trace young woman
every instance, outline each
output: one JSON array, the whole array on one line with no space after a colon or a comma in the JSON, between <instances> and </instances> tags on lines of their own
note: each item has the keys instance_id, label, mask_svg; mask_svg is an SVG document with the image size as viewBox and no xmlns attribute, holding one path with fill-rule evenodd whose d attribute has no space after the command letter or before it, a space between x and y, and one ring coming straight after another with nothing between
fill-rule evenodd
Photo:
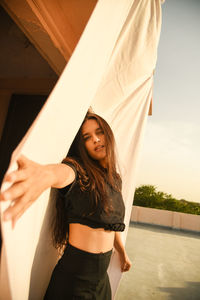
<instances>
[{"instance_id":1,"label":"young woman","mask_svg":"<svg viewBox=\"0 0 200 300\"><path fill-rule=\"evenodd\" d=\"M131 264L121 241L119 232L125 230L124 215L125 210L121 192L121 179L116 170L115 154L114 149L115 145L113 133L106 121L96 114L88 113L85 118L80 129L77 134L67 156L61 164L41 165L29 160L23 156L18 160L18 170L6 175L5 180L13 183L11 187L1 195L1 200L11 199L15 204L7 210L4 216L5 220L12 219L13 224L42 192L49 187L56 187L56 216L53 228L53 242L56 247L65 250L54 270L44 298L45 300L66 299L111 299L111 290L107 270L112 252L113 245L119 253L122 271L129 271Z\"/></svg>"}]
</instances>

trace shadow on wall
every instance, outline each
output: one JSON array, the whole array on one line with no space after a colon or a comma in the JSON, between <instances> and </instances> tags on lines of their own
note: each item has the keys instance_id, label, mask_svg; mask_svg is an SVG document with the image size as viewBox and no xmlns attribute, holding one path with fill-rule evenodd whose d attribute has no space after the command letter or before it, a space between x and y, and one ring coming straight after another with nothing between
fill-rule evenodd
<instances>
[{"instance_id":1,"label":"shadow on wall","mask_svg":"<svg viewBox=\"0 0 200 300\"><path fill-rule=\"evenodd\" d=\"M173 299L180 300L199 300L200 298L200 282L186 282L184 287L159 287L158 289L162 292L169 294L169 300L175 300Z\"/></svg>"}]
</instances>

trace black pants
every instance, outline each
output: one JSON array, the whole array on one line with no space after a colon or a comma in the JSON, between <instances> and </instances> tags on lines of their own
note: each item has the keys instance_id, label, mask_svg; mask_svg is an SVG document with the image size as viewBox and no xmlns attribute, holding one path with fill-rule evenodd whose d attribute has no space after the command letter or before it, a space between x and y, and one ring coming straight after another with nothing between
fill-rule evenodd
<instances>
[{"instance_id":1,"label":"black pants","mask_svg":"<svg viewBox=\"0 0 200 300\"><path fill-rule=\"evenodd\" d=\"M112 250L108 251L108 252L96 254L87 252L76 248L68 244L61 259L58 262L52 274L50 282L45 295L44 300L79 300L83 299L100 300L111 300L111 290L107 270L112 252Z\"/></svg>"}]
</instances>

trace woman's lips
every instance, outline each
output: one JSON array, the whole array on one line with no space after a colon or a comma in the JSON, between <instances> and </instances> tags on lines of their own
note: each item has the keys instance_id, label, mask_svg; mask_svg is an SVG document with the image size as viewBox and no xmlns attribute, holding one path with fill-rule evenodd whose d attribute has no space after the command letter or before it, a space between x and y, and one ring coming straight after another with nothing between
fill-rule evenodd
<instances>
[{"instance_id":1,"label":"woman's lips","mask_svg":"<svg viewBox=\"0 0 200 300\"><path fill-rule=\"evenodd\" d=\"M94 150L98 152L99 151L100 151L105 147L102 145L98 145L97 148L96 146Z\"/></svg>"}]
</instances>

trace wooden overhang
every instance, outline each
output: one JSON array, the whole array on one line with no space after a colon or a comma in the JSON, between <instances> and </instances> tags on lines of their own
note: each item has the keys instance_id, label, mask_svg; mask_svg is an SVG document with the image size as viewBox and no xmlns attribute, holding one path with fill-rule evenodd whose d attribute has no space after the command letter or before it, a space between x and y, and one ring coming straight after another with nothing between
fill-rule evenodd
<instances>
[{"instance_id":1,"label":"wooden overhang","mask_svg":"<svg viewBox=\"0 0 200 300\"><path fill-rule=\"evenodd\" d=\"M1 4L6 11L27 37L43 57L57 74L60 75L73 52L92 12L97 2L97 0L50 0L1 0ZM149 115L152 115L152 100L149 109Z\"/></svg>"}]
</instances>

